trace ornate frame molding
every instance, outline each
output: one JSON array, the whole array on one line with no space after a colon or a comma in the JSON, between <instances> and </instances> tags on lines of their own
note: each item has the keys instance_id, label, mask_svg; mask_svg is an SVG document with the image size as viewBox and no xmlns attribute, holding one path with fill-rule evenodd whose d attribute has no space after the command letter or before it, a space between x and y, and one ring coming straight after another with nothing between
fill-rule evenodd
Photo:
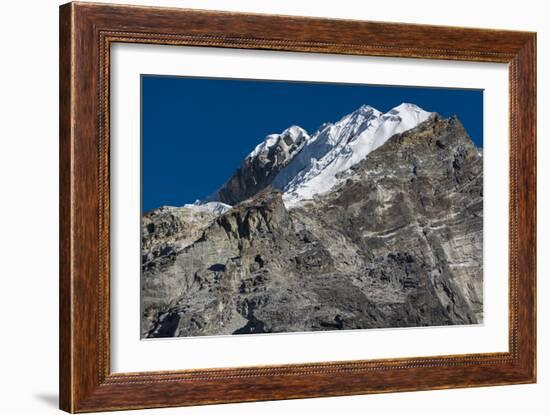
<instances>
[{"instance_id":1,"label":"ornate frame molding","mask_svg":"<svg viewBox=\"0 0 550 415\"><path fill-rule=\"evenodd\" d=\"M536 154L536 37L534 33L260 15L251 15L190 10L76 3L69 3L60 9L60 407L69 412L81 412L324 396L523 383L534 382L536 377L535 271L536 267ZM109 91L110 45L115 42L255 49L509 63L510 71L510 242L510 294L509 352L415 358L295 364L291 365L136 373L110 373L109 300L110 229L109 214Z\"/></svg>"}]
</instances>

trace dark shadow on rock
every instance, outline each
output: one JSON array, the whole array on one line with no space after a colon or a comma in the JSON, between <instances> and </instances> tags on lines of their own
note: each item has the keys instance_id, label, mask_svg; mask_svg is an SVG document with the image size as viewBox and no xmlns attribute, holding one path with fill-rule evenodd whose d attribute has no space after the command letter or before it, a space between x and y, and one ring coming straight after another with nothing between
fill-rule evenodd
<instances>
[{"instance_id":1,"label":"dark shadow on rock","mask_svg":"<svg viewBox=\"0 0 550 415\"><path fill-rule=\"evenodd\" d=\"M241 328L234 331L233 334L248 334L263 333L267 333L264 322L258 319L253 316L251 316L247 324Z\"/></svg>"}]
</instances>

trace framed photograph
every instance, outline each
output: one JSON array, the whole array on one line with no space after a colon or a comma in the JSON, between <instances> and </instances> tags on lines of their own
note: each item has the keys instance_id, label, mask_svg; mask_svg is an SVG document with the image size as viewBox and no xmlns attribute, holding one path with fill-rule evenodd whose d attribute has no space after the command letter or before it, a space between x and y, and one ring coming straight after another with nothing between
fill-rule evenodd
<instances>
[{"instance_id":1,"label":"framed photograph","mask_svg":"<svg viewBox=\"0 0 550 415\"><path fill-rule=\"evenodd\" d=\"M523 32L96 4L70 3L60 7L60 407L69 413L528 383L536 382L536 161L536 34Z\"/></svg>"}]
</instances>

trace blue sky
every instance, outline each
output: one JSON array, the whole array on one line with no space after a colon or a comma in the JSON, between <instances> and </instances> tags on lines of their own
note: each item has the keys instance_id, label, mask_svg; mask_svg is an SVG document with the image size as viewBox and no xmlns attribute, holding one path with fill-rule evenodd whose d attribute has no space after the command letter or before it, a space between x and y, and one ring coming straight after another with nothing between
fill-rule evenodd
<instances>
[{"instance_id":1,"label":"blue sky","mask_svg":"<svg viewBox=\"0 0 550 415\"><path fill-rule=\"evenodd\" d=\"M233 173L241 161L267 134L280 132L291 125L299 125L311 134L324 122L333 122L367 103L384 113L403 102L413 103L428 111L437 112L446 117L456 114L478 147L483 147L483 90L414 87L381 86L350 84L177 77L169 76L143 75L141 79L142 121L142 212L165 205L180 206L202 198L219 188Z\"/></svg>"}]
</instances>

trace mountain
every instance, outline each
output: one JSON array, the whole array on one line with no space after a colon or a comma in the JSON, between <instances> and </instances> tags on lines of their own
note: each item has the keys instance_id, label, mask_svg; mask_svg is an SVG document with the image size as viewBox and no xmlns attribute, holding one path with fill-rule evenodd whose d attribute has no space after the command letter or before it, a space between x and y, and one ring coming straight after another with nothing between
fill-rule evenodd
<instances>
[{"instance_id":1,"label":"mountain","mask_svg":"<svg viewBox=\"0 0 550 415\"><path fill-rule=\"evenodd\" d=\"M403 103L384 114L370 106L364 105L335 123L325 123L311 137L300 127L294 126L279 134L270 135L248 155L234 174L220 190L208 199L217 200L233 205L242 201L270 185L285 192L285 203L292 204L329 190L338 182L337 175L345 171L368 155L395 134L411 129L428 118L431 113L425 111L413 104Z\"/></svg>"},{"instance_id":2,"label":"mountain","mask_svg":"<svg viewBox=\"0 0 550 415\"><path fill-rule=\"evenodd\" d=\"M151 212L142 219L142 337L160 337L428 326L482 323L483 316L483 157L456 117L445 119L436 114L428 114L409 103L384 114L365 106L334 124L327 124L310 137L302 130L269 137L249 157L251 161L241 174L256 172L246 177L256 186L254 192L238 187L223 187L232 197L233 206L221 214L190 208L164 208ZM250 179L260 170L262 159L265 182ZM316 163L304 163L310 154L315 154ZM239 202L245 193L254 193ZM324 180L334 180L325 187Z\"/></svg>"},{"instance_id":3,"label":"mountain","mask_svg":"<svg viewBox=\"0 0 550 415\"><path fill-rule=\"evenodd\" d=\"M301 151L309 138L308 132L297 126L292 126L281 133L268 135L265 140L256 147L243 161L231 178L214 194L210 196L207 200L211 201L216 200L232 205L236 204L252 196L272 183L277 174L288 164L293 157Z\"/></svg>"}]
</instances>

